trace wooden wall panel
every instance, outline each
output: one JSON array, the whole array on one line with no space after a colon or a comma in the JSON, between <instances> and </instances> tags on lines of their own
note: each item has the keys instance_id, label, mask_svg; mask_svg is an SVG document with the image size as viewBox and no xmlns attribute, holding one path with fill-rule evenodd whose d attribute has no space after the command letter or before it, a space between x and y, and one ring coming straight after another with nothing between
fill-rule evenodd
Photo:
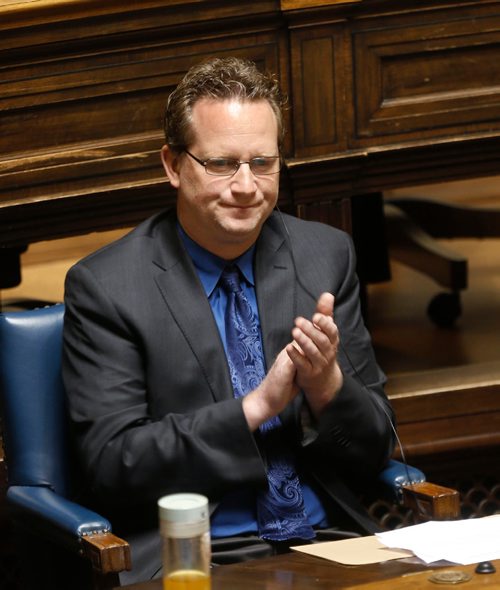
<instances>
[{"instance_id":1,"label":"wooden wall panel","mask_svg":"<svg viewBox=\"0 0 500 590\"><path fill-rule=\"evenodd\" d=\"M134 224L175 198L163 174L158 152L162 143L161 114L167 94L191 65L210 55L238 55L255 60L261 68L275 71L291 101L286 121L289 132L284 152L289 165L280 202L293 212L301 205L314 216L318 209L308 205L348 199L349 195L379 191L388 188L499 173L500 165L500 97L497 90L500 0L364 0L348 1L256 0L249 2L189 0L106 0L43 0L0 2L0 247L5 249L39 240Z\"/></svg>"},{"instance_id":2,"label":"wooden wall panel","mask_svg":"<svg viewBox=\"0 0 500 590\"><path fill-rule=\"evenodd\" d=\"M297 216L303 219L313 219L337 227L341 227L348 231L352 231L352 222L349 198L343 199L332 199L328 201L318 201L308 204L299 204L297 210Z\"/></svg>"},{"instance_id":3,"label":"wooden wall panel","mask_svg":"<svg viewBox=\"0 0 500 590\"><path fill-rule=\"evenodd\" d=\"M323 146L329 143L336 143L338 139L336 124L335 108L331 108L335 103L335 70L334 49L331 37L320 39L304 40L302 45L303 73L304 84L302 88L303 98L304 144L312 146Z\"/></svg>"},{"instance_id":4,"label":"wooden wall panel","mask_svg":"<svg viewBox=\"0 0 500 590\"><path fill-rule=\"evenodd\" d=\"M291 31L291 56L293 67L292 91L293 95L294 157L310 156L345 149L342 120L344 107L342 98L345 92L346 81L342 64L342 30L337 27L326 27L298 29Z\"/></svg>"},{"instance_id":5,"label":"wooden wall panel","mask_svg":"<svg viewBox=\"0 0 500 590\"><path fill-rule=\"evenodd\" d=\"M352 42L355 68L354 97L356 120L356 131L351 143L352 147L392 144L397 141L487 132L500 129L500 58L500 15L497 7L493 12L491 4L463 10L437 10L431 13L414 14L410 20L407 16L396 15L360 22L353 27Z\"/></svg>"},{"instance_id":6,"label":"wooden wall panel","mask_svg":"<svg viewBox=\"0 0 500 590\"><path fill-rule=\"evenodd\" d=\"M163 109L168 94L192 65L209 56L235 55L253 60L262 68L279 73L285 92L288 88L288 72L285 59L286 39L273 19L266 15L275 3L261 0L252 4L244 16L232 2L209 7L205 3L150 0L144 3L133 2L128 9L113 0L97 11L95 2L66 3L32 2L33 10L9 12L10 28L4 19L0 24L0 217L5 214L1 235L2 246L16 246L34 241L136 223L173 200L174 196L163 173L159 153L163 140ZM59 11L62 4L66 7L70 28ZM53 222L43 224L42 217ZM7 9L0 5L0 15ZM214 19L223 21L215 26Z\"/></svg>"},{"instance_id":7,"label":"wooden wall panel","mask_svg":"<svg viewBox=\"0 0 500 590\"><path fill-rule=\"evenodd\" d=\"M79 184L81 193L93 190L85 181L86 170L92 175L92 182L96 188L164 178L159 156L159 151L163 142L162 115L166 98L190 66L209 55L236 55L253 59L262 67L280 71L277 42L266 33L222 40L194 43L181 47L165 44L126 52L107 51L89 61L83 56L54 56L51 63L28 76L27 67L11 68L0 84L0 110L2 114L2 134L0 138L0 153L10 154L9 160L0 163L0 200L22 201L73 194ZM54 186L58 178L62 184Z\"/></svg>"}]
</instances>

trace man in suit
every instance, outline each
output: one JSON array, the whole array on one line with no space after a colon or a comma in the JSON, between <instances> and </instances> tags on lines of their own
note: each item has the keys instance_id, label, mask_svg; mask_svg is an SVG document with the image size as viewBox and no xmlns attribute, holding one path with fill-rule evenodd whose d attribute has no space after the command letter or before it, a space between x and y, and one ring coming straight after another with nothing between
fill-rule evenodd
<instances>
[{"instance_id":1,"label":"man in suit","mask_svg":"<svg viewBox=\"0 0 500 590\"><path fill-rule=\"evenodd\" d=\"M376 363L369 336L361 318L353 248L349 235L326 225L302 221L276 211L283 130L280 90L273 76L261 74L251 62L228 58L211 60L191 69L169 98L165 117L166 143L161 154L166 175L177 192L177 207L146 220L127 236L79 262L69 271L66 282L63 374L73 428L85 476L86 494L113 522L114 531L130 540L134 570L123 578L126 583L154 576L160 566L156 501L163 495L176 492L198 492L210 498L213 562L222 563L266 555L321 537L321 531L346 528L363 532L371 529L351 490L362 480L373 478L393 452L392 411L383 391L385 378ZM239 391L231 354L231 326L227 319L230 296L221 283L228 261L240 280L249 314L255 324L264 375L256 370L244 392ZM291 490L298 504L290 508L290 497L274 499L280 514L264 523L269 508L259 508L274 486ZM284 484L275 474L272 454L276 452L291 477ZM271 436L264 426L273 423Z\"/></svg>"}]
</instances>

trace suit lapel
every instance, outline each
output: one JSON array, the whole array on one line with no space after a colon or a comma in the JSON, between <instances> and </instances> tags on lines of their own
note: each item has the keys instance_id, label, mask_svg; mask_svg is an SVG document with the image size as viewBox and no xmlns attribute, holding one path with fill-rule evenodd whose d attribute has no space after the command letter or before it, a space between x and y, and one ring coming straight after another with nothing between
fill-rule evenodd
<instances>
[{"instance_id":1,"label":"suit lapel","mask_svg":"<svg viewBox=\"0 0 500 590\"><path fill-rule=\"evenodd\" d=\"M269 369L280 351L291 341L291 332L296 314L297 284L293 259L282 233L276 230L272 221L265 224L257 244L255 267L256 281L256 289L261 327L263 336L263 344L267 367ZM300 395L293 404L289 404L281 416L283 423L293 420L297 422L299 418L300 408Z\"/></svg>"},{"instance_id":2,"label":"suit lapel","mask_svg":"<svg viewBox=\"0 0 500 590\"><path fill-rule=\"evenodd\" d=\"M279 352L292 339L290 334L295 313L296 289L295 275L292 258L282 235L275 231L272 226L265 224L257 245L255 268L256 291L261 325L264 340L263 344L268 369Z\"/></svg>"},{"instance_id":3,"label":"suit lapel","mask_svg":"<svg viewBox=\"0 0 500 590\"><path fill-rule=\"evenodd\" d=\"M207 298L192 262L181 243L176 230L175 219L171 217L166 231L162 231L162 237L153 262L160 270L155 279L166 305L187 341L200 367L200 378L205 378L212 392L215 401L232 398L232 388L223 345Z\"/></svg>"}]
</instances>

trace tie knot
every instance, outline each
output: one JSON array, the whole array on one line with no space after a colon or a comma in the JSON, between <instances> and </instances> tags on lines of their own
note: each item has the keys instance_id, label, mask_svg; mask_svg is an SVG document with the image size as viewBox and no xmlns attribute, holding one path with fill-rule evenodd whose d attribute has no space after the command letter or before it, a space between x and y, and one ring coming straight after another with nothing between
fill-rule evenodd
<instances>
[{"instance_id":1,"label":"tie knot","mask_svg":"<svg viewBox=\"0 0 500 590\"><path fill-rule=\"evenodd\" d=\"M240 273L238 267L235 265L231 265L224 268L220 279L222 287L229 292L236 292L241 290Z\"/></svg>"}]
</instances>

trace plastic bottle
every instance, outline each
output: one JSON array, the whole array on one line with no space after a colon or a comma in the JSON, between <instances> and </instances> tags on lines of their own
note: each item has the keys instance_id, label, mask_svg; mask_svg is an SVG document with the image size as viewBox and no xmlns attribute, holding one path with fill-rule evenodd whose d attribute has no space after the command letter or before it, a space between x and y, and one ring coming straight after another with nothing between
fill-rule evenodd
<instances>
[{"instance_id":1,"label":"plastic bottle","mask_svg":"<svg viewBox=\"0 0 500 590\"><path fill-rule=\"evenodd\" d=\"M162 542L163 586L164 590L210 590L210 559L211 555L210 544L208 500L203 495L188 493L180 493L162 497L158 501L160 525L160 532L162 536Z\"/></svg>"}]
</instances>

